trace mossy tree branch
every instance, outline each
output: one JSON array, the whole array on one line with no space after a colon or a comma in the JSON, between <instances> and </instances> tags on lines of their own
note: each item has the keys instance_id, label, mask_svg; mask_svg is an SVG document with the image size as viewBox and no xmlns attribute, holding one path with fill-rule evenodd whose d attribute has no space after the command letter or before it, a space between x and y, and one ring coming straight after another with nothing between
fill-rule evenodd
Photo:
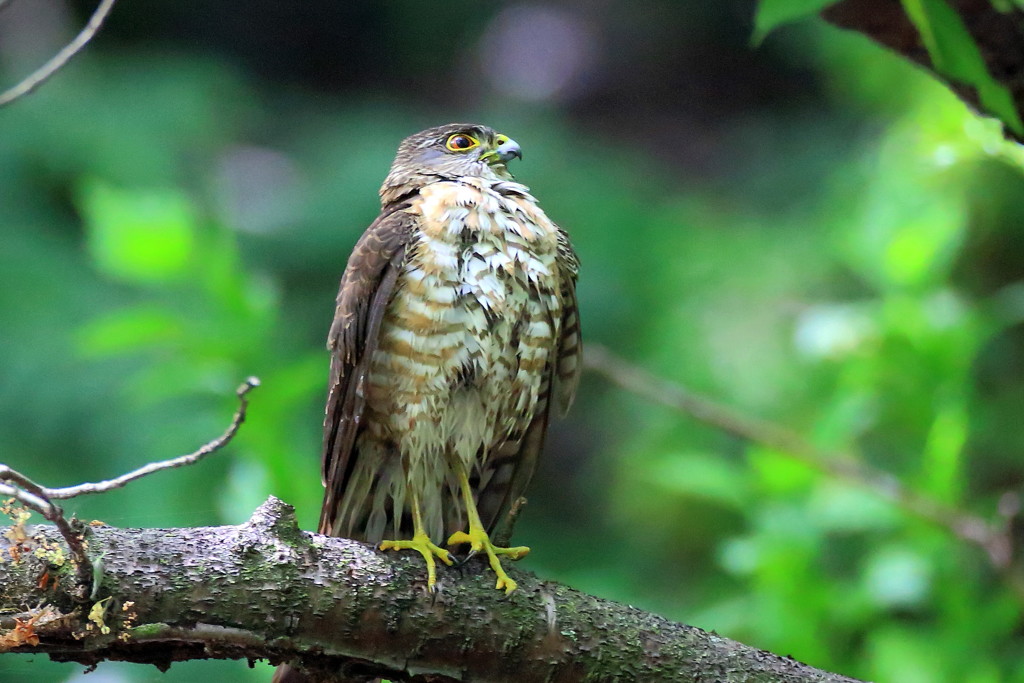
<instances>
[{"instance_id":1,"label":"mossy tree branch","mask_svg":"<svg viewBox=\"0 0 1024 683\"><path fill-rule=\"evenodd\" d=\"M182 529L119 529L95 526L87 535L89 557L99 558L91 600L77 600L75 571L69 566L54 568L59 532L49 525L27 529L17 544L9 538L1 542L0 646L8 651L45 653L55 660L93 664L107 659L168 666L174 661L199 658L242 658L297 662L323 675L342 674L349 680L379 676L426 681L762 681L851 683L853 679L828 673L634 608L598 598L515 571L520 588L509 597L493 588L493 580L477 560L441 575L441 591L433 597L425 592L422 563L404 553L382 553L357 542L299 531L292 508L272 497L243 526Z\"/></svg>"}]
</instances>

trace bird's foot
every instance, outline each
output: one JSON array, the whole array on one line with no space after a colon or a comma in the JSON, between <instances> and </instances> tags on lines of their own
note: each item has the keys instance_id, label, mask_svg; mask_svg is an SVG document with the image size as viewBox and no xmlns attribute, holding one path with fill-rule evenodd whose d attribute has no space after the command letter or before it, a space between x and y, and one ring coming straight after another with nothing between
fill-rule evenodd
<instances>
[{"instance_id":1,"label":"bird's foot","mask_svg":"<svg viewBox=\"0 0 1024 683\"><path fill-rule=\"evenodd\" d=\"M517 589L517 583L507 575L500 562L498 555L504 555L513 560L518 560L530 553L530 548L523 546L507 548L494 546L486 532L482 529L475 529L471 526L469 532L456 532L448 539L447 546L470 543L472 555L482 551L486 553L491 567L497 576L496 589L504 590L506 595Z\"/></svg>"},{"instance_id":2,"label":"bird's foot","mask_svg":"<svg viewBox=\"0 0 1024 683\"><path fill-rule=\"evenodd\" d=\"M428 591L432 592L435 590L436 576L435 556L447 565L452 565L453 561L449 552L445 549L433 544L425 533L416 533L411 540L384 540L379 546L381 550L393 550L412 549L418 551L424 558L427 568L427 583Z\"/></svg>"}]
</instances>

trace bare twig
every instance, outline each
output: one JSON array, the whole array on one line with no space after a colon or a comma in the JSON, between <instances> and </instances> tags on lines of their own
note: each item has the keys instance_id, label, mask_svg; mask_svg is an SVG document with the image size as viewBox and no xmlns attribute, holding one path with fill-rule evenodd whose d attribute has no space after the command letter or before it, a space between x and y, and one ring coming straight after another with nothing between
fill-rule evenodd
<instances>
[{"instance_id":1,"label":"bare twig","mask_svg":"<svg viewBox=\"0 0 1024 683\"><path fill-rule=\"evenodd\" d=\"M257 377L249 377L236 391L239 401L239 405L228 428L221 436L207 443L192 453L156 463L151 463L114 479L95 483L88 483L62 488L49 488L41 486L24 475L4 464L0 464L0 483L0 497L12 498L54 523L66 541L77 569L79 581L82 585L87 585L91 575L80 533L76 531L65 517L62 509L51 501L74 498L81 495L105 492L122 487L134 480L162 470L191 465L228 444L244 422L248 405L247 393L260 384Z\"/></svg>"},{"instance_id":2,"label":"bare twig","mask_svg":"<svg viewBox=\"0 0 1024 683\"><path fill-rule=\"evenodd\" d=\"M100 29L113 7L115 0L101 0L82 31L65 47L41 67L17 84L0 94L0 107L5 106L30 93L51 77L84 48ZM0 0L0 10L7 1L8 0Z\"/></svg>"},{"instance_id":3,"label":"bare twig","mask_svg":"<svg viewBox=\"0 0 1024 683\"><path fill-rule=\"evenodd\" d=\"M908 489L893 475L868 466L855 453L847 451L824 451L795 431L768 421L742 414L735 410L692 392L678 384L662 379L614 354L602 345L590 344L586 349L584 363L587 368L601 375L623 389L673 409L739 438L765 446L785 457L792 459L831 477L865 489L893 503L907 512L940 526L958 537L983 549L996 569L1003 573L1019 596L1024 600L1024 580L1014 563L1009 521L1003 517L995 524L973 514L950 506Z\"/></svg>"},{"instance_id":4,"label":"bare twig","mask_svg":"<svg viewBox=\"0 0 1024 683\"><path fill-rule=\"evenodd\" d=\"M495 541L501 545L508 545L510 541L518 517L527 503L526 497L519 496L511 505L503 521L495 528Z\"/></svg>"},{"instance_id":5,"label":"bare twig","mask_svg":"<svg viewBox=\"0 0 1024 683\"><path fill-rule=\"evenodd\" d=\"M68 499L83 495L101 493L122 487L135 480L162 470L191 465L223 447L230 442L245 419L248 402L247 394L260 383L258 378L250 376L236 391L239 401L239 406L230 425L222 435L192 453L159 462L151 463L113 479L94 483L87 483L61 488L40 488L41 492L50 499ZM0 465L0 479L4 479L4 471Z\"/></svg>"}]
</instances>

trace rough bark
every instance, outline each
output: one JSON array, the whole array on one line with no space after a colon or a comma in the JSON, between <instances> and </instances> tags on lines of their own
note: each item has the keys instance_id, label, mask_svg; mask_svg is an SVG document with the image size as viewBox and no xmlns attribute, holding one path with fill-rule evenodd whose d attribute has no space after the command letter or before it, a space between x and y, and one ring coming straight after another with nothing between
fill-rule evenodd
<instances>
[{"instance_id":1,"label":"rough bark","mask_svg":"<svg viewBox=\"0 0 1024 683\"><path fill-rule=\"evenodd\" d=\"M198 658L241 658L299 662L315 672L344 675L350 679L379 676L426 681L559 681L854 682L848 679L626 606L604 600L515 571L520 588L506 598L477 559L442 574L442 591L433 597L425 593L422 564L413 553L381 553L360 543L299 531L290 507L271 497L244 526L182 529L140 529L90 528L87 538L89 557L98 562L86 600L67 561L60 569L59 535L53 527L41 526L5 535L0 554L0 650L46 653L53 659L91 664L104 660L124 660L167 667L174 661Z\"/></svg>"},{"instance_id":2,"label":"rough bark","mask_svg":"<svg viewBox=\"0 0 1024 683\"><path fill-rule=\"evenodd\" d=\"M857 31L929 70L940 80L947 84L957 95L976 111L984 111L974 88L952 80L936 71L917 30L907 17L899 0L841 0L820 13L825 20L841 28ZM1007 88L1013 98L1017 112L1024 121L1024 13L1019 8L1000 13L990 0L948 0L949 4L957 11L978 47L992 77ZM1024 141L1007 128L1005 135Z\"/></svg>"}]
</instances>

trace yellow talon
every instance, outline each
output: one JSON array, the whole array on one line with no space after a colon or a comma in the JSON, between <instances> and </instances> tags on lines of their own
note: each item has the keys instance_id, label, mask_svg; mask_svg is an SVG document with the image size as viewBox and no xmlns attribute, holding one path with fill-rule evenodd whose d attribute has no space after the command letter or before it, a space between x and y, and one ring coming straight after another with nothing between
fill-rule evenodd
<instances>
[{"instance_id":1,"label":"yellow talon","mask_svg":"<svg viewBox=\"0 0 1024 683\"><path fill-rule=\"evenodd\" d=\"M414 526L414 534L411 540L386 540L381 542L379 548L383 550L393 550L412 549L418 551L423 557L427 567L428 577L427 581L428 591L433 592L436 582L436 565L434 560L435 556L449 566L453 564L451 554L445 549L433 544L423 529L423 525L418 496L412 494L412 510Z\"/></svg>"},{"instance_id":2,"label":"yellow talon","mask_svg":"<svg viewBox=\"0 0 1024 683\"><path fill-rule=\"evenodd\" d=\"M482 551L486 553L491 568L497 576L496 589L505 591L507 596L517 588L517 583L507 575L500 562L498 555L505 555L515 561L528 554L530 549L524 546L508 548L496 547L491 541L482 523L474 501L472 489L464 469L459 461L454 460L452 464L456 472L468 518L468 533L460 531L452 534L448 540L447 546L468 543L474 553Z\"/></svg>"},{"instance_id":3,"label":"yellow talon","mask_svg":"<svg viewBox=\"0 0 1024 683\"><path fill-rule=\"evenodd\" d=\"M415 533L411 540L384 540L379 546L381 550L393 550L412 549L418 551L424 558L427 568L428 576L427 580L428 590L433 592L436 581L436 567L434 559L435 556L447 565L452 565L453 561L449 552L445 549L433 544L425 533Z\"/></svg>"},{"instance_id":4,"label":"yellow talon","mask_svg":"<svg viewBox=\"0 0 1024 683\"><path fill-rule=\"evenodd\" d=\"M452 534L446 545L469 544L473 552L486 552L490 566L497 576L496 589L505 591L506 595L517 589L517 584L504 570L498 557L500 555L505 555L513 560L517 560L527 555L531 550L524 546L506 548L494 546L481 526L474 524L471 520L469 533L460 531Z\"/></svg>"}]
</instances>

